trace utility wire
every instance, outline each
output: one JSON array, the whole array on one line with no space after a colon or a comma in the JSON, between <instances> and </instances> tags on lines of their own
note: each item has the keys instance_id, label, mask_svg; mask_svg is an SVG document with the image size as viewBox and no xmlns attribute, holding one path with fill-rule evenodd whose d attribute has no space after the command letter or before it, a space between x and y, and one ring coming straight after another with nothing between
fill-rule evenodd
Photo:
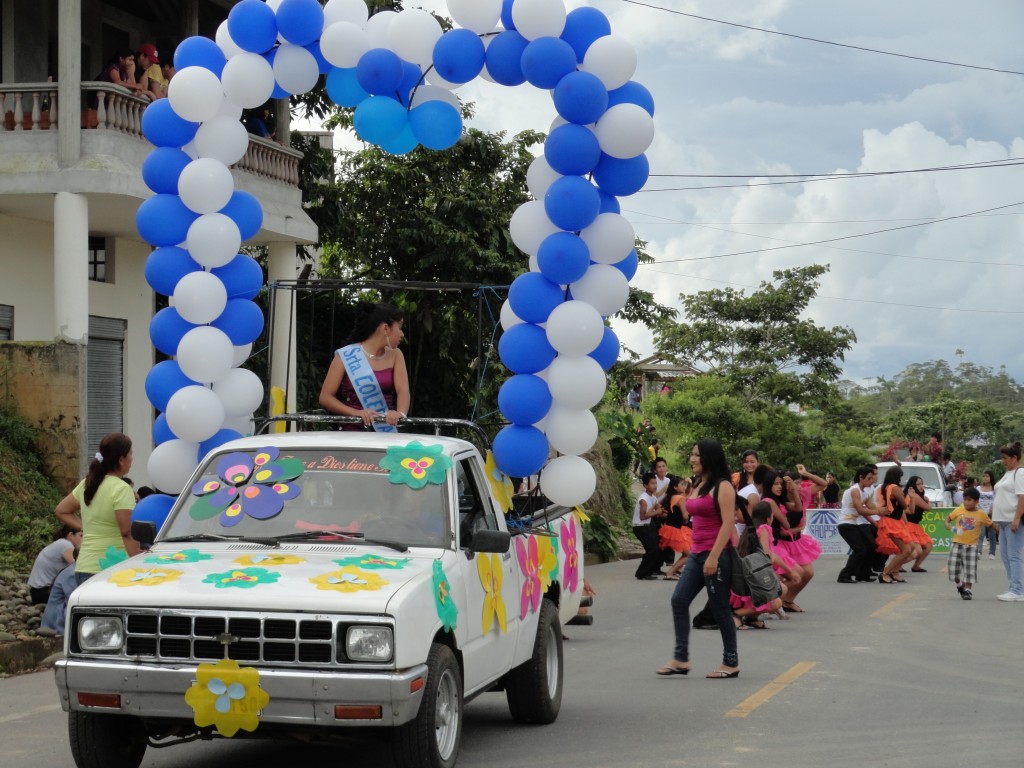
<instances>
[{"instance_id":1,"label":"utility wire","mask_svg":"<svg viewBox=\"0 0 1024 768\"><path fill-rule=\"evenodd\" d=\"M651 225L656 224L674 224L702 226L770 226L807 225L828 225L862 223L880 223L903 222L936 221L937 217L919 217L868 219L767 221L729 221L723 222L709 221L691 221L659 216L645 211L638 211L624 208L621 212L658 219L658 221L639 221L635 224ZM1020 216L1023 212L977 214L971 218L978 218Z\"/></svg>"},{"instance_id":2,"label":"utility wire","mask_svg":"<svg viewBox=\"0 0 1024 768\"><path fill-rule=\"evenodd\" d=\"M1024 158L1012 157L998 160L991 160L951 165L899 170L877 171L769 174L765 173L733 174L650 174L651 178L794 178L798 179L815 177L826 178L841 178L890 175L958 170L963 170L1024 164Z\"/></svg>"},{"instance_id":3,"label":"utility wire","mask_svg":"<svg viewBox=\"0 0 1024 768\"><path fill-rule=\"evenodd\" d=\"M1024 72L918 56L848 44L757 27L684 12L635 0L622 0L622 2L686 17L753 31L854 50L926 62L1005 74L1024 75Z\"/></svg>"}]
</instances>

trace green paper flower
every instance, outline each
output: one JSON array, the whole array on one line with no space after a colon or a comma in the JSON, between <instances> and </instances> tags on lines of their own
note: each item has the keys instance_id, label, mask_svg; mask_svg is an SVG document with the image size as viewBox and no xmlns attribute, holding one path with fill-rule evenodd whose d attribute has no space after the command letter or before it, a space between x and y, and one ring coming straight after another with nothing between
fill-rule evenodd
<instances>
[{"instance_id":1,"label":"green paper flower","mask_svg":"<svg viewBox=\"0 0 1024 768\"><path fill-rule=\"evenodd\" d=\"M372 554L355 557L349 557L335 560L334 562L343 567L350 566L371 570L384 569L400 569L410 562L410 558L393 558Z\"/></svg>"},{"instance_id":2,"label":"green paper flower","mask_svg":"<svg viewBox=\"0 0 1024 768\"><path fill-rule=\"evenodd\" d=\"M443 445L426 446L417 441L412 441L405 446L389 446L386 454L379 463L380 467L389 471L389 481L393 484L405 484L414 489L421 489L428 484L442 484L452 464L451 458L443 454Z\"/></svg>"},{"instance_id":3,"label":"green paper flower","mask_svg":"<svg viewBox=\"0 0 1024 768\"><path fill-rule=\"evenodd\" d=\"M439 618L446 632L456 628L458 610L451 593L451 587L439 560L435 560L433 564L433 578L435 602Z\"/></svg>"},{"instance_id":4,"label":"green paper flower","mask_svg":"<svg viewBox=\"0 0 1024 768\"><path fill-rule=\"evenodd\" d=\"M280 573L261 568L252 567L235 569L226 572L209 574L203 579L203 583L212 584L218 589L231 587L246 588L252 588L260 584L269 584L276 583L280 577Z\"/></svg>"},{"instance_id":5,"label":"green paper flower","mask_svg":"<svg viewBox=\"0 0 1024 768\"><path fill-rule=\"evenodd\" d=\"M106 569L116 564L127 560L128 556L125 550L119 549L112 545L110 545L99 562L101 569Z\"/></svg>"},{"instance_id":6,"label":"green paper flower","mask_svg":"<svg viewBox=\"0 0 1024 768\"><path fill-rule=\"evenodd\" d=\"M166 564L191 563L212 559L213 555L200 553L199 549L186 549L177 552L155 555L145 558L145 562L149 563Z\"/></svg>"}]
</instances>

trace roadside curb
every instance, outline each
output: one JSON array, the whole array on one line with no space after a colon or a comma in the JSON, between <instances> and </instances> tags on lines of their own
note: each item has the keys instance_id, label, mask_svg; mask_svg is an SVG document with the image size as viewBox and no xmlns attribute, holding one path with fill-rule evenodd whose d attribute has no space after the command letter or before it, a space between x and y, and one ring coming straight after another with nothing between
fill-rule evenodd
<instances>
[{"instance_id":1,"label":"roadside curb","mask_svg":"<svg viewBox=\"0 0 1024 768\"><path fill-rule=\"evenodd\" d=\"M51 657L62 652L63 648L63 638L49 638L37 637L0 644L0 674L17 674L33 670L37 668Z\"/></svg>"}]
</instances>

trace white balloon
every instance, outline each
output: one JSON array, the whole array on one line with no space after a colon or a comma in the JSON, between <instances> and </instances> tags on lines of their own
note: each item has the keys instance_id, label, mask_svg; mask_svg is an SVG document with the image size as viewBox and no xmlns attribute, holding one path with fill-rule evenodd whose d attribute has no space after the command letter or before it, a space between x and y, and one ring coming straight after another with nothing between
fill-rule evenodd
<instances>
[{"instance_id":1,"label":"white balloon","mask_svg":"<svg viewBox=\"0 0 1024 768\"><path fill-rule=\"evenodd\" d=\"M244 126L237 117L218 116L202 124L199 128L194 141L197 152L201 158L210 158L226 166L230 166L238 162L246 153L250 137ZM224 104L232 104L227 99Z\"/></svg>"},{"instance_id":2,"label":"white balloon","mask_svg":"<svg viewBox=\"0 0 1024 768\"><path fill-rule=\"evenodd\" d=\"M531 272L540 272L539 261L538 257L532 253L528 258L528 270Z\"/></svg>"},{"instance_id":3,"label":"white balloon","mask_svg":"<svg viewBox=\"0 0 1024 768\"><path fill-rule=\"evenodd\" d=\"M315 57L304 47L284 42L278 49L273 62L273 68L275 79L282 89L293 94L302 94L307 92L315 86L319 77L319 66Z\"/></svg>"},{"instance_id":4,"label":"white balloon","mask_svg":"<svg viewBox=\"0 0 1024 768\"><path fill-rule=\"evenodd\" d=\"M588 409L572 410L554 404L546 416L545 433L552 447L560 453L567 455L579 455L591 449L598 438L598 425L594 414Z\"/></svg>"},{"instance_id":5,"label":"white balloon","mask_svg":"<svg viewBox=\"0 0 1024 768\"><path fill-rule=\"evenodd\" d=\"M201 216L190 225L186 241L187 247L193 259L203 266L211 269L226 265L237 255L241 244L241 235L237 225L230 217L220 213L208 213Z\"/></svg>"},{"instance_id":6,"label":"white balloon","mask_svg":"<svg viewBox=\"0 0 1024 768\"><path fill-rule=\"evenodd\" d=\"M233 352L232 367L237 367L246 361L252 353L252 342L241 346L233 346Z\"/></svg>"},{"instance_id":7,"label":"white balloon","mask_svg":"<svg viewBox=\"0 0 1024 768\"><path fill-rule=\"evenodd\" d=\"M370 17L363 27L367 36L368 48L389 48L388 30L399 13L389 10L377 13Z\"/></svg>"},{"instance_id":8,"label":"white balloon","mask_svg":"<svg viewBox=\"0 0 1024 768\"><path fill-rule=\"evenodd\" d=\"M439 86L427 84L421 84L416 88L411 101L411 107L415 107L429 101L442 101L448 103L461 113L462 106L457 95L445 88Z\"/></svg>"},{"instance_id":9,"label":"white balloon","mask_svg":"<svg viewBox=\"0 0 1024 768\"><path fill-rule=\"evenodd\" d=\"M368 8L364 0L330 0L323 8L325 27L337 22L347 22L362 27L368 21Z\"/></svg>"},{"instance_id":10,"label":"white balloon","mask_svg":"<svg viewBox=\"0 0 1024 768\"><path fill-rule=\"evenodd\" d=\"M432 64L434 46L442 34L442 28L434 16L422 9L406 9L399 13L389 26L388 35L390 49L404 60L419 65L423 70Z\"/></svg>"},{"instance_id":11,"label":"white balloon","mask_svg":"<svg viewBox=\"0 0 1024 768\"><path fill-rule=\"evenodd\" d=\"M549 342L559 354L569 356L589 355L600 344L604 336L604 324L601 316L593 306L583 301L571 300L558 305L550 314L546 323L546 335Z\"/></svg>"},{"instance_id":12,"label":"white balloon","mask_svg":"<svg viewBox=\"0 0 1024 768\"><path fill-rule=\"evenodd\" d=\"M581 231L580 236L589 248L591 261L602 264L615 264L626 258L635 246L635 231L629 221L619 214L608 212L599 215L592 225Z\"/></svg>"},{"instance_id":13,"label":"white balloon","mask_svg":"<svg viewBox=\"0 0 1024 768\"><path fill-rule=\"evenodd\" d=\"M548 218L542 201L530 201L521 205L512 216L509 225L511 237L516 246L529 255L535 256L543 240L550 235L560 231Z\"/></svg>"},{"instance_id":14,"label":"white balloon","mask_svg":"<svg viewBox=\"0 0 1024 768\"><path fill-rule=\"evenodd\" d=\"M165 414L169 428L178 438L192 442L201 442L211 437L222 428L225 414L221 399L212 390L201 386L189 385L180 389L172 395L168 402Z\"/></svg>"},{"instance_id":15,"label":"white balloon","mask_svg":"<svg viewBox=\"0 0 1024 768\"><path fill-rule=\"evenodd\" d=\"M573 410L588 409L597 405L602 399L606 386L605 374L599 363L589 356L570 357L558 355L549 367L547 381L554 401L562 406Z\"/></svg>"},{"instance_id":16,"label":"white balloon","mask_svg":"<svg viewBox=\"0 0 1024 768\"><path fill-rule=\"evenodd\" d=\"M499 316L499 320L503 330L507 330L515 325L525 322L515 314L507 300L502 305Z\"/></svg>"},{"instance_id":17,"label":"white balloon","mask_svg":"<svg viewBox=\"0 0 1024 768\"><path fill-rule=\"evenodd\" d=\"M609 91L621 87L634 76L637 65L637 56L635 48L624 38L614 35L607 35L596 40L588 49L580 69L598 77Z\"/></svg>"},{"instance_id":18,"label":"white balloon","mask_svg":"<svg viewBox=\"0 0 1024 768\"><path fill-rule=\"evenodd\" d=\"M224 428L231 429L237 432L243 437L252 435L254 431L254 422L251 414L238 417L225 417Z\"/></svg>"},{"instance_id":19,"label":"white balloon","mask_svg":"<svg viewBox=\"0 0 1024 768\"><path fill-rule=\"evenodd\" d=\"M185 120L193 122L202 122L216 115L220 107L224 97L220 79L211 71L203 67L191 66L178 71L172 79L168 87L168 98L175 113Z\"/></svg>"},{"instance_id":20,"label":"white balloon","mask_svg":"<svg viewBox=\"0 0 1024 768\"><path fill-rule=\"evenodd\" d=\"M589 500L596 489L596 474L590 463L578 456L561 456L550 461L541 472L539 486L542 494L555 504L570 507L582 504Z\"/></svg>"},{"instance_id":21,"label":"white balloon","mask_svg":"<svg viewBox=\"0 0 1024 768\"><path fill-rule=\"evenodd\" d=\"M625 103L610 107L598 121L594 131L599 141L602 151L609 156L622 159L632 158L644 153L650 146L654 138L655 128L653 118L644 108L635 104Z\"/></svg>"},{"instance_id":22,"label":"white balloon","mask_svg":"<svg viewBox=\"0 0 1024 768\"><path fill-rule=\"evenodd\" d=\"M259 54L245 52L232 57L225 66L221 76L224 94L234 103L244 108L258 108L270 98L275 86L274 72L269 62ZM171 82L177 79L177 74Z\"/></svg>"},{"instance_id":23,"label":"white balloon","mask_svg":"<svg viewBox=\"0 0 1024 768\"><path fill-rule=\"evenodd\" d=\"M181 148L184 153L194 160L199 158L198 151L193 140L188 143Z\"/></svg>"},{"instance_id":24,"label":"white balloon","mask_svg":"<svg viewBox=\"0 0 1024 768\"><path fill-rule=\"evenodd\" d=\"M566 18L566 10L561 0L515 0L511 10L512 19L518 32L525 38L531 41L541 37L559 37L565 28Z\"/></svg>"},{"instance_id":25,"label":"white balloon","mask_svg":"<svg viewBox=\"0 0 1024 768\"><path fill-rule=\"evenodd\" d=\"M261 405L264 391L262 382L256 374L246 369L240 368L233 368L230 372L213 385L213 390L223 403L224 412L227 417L240 417L251 413Z\"/></svg>"},{"instance_id":26,"label":"white balloon","mask_svg":"<svg viewBox=\"0 0 1024 768\"><path fill-rule=\"evenodd\" d=\"M450 82L441 76L435 68L430 68L425 74L425 78L427 82L435 86L444 88L450 90L455 90L464 84Z\"/></svg>"},{"instance_id":27,"label":"white balloon","mask_svg":"<svg viewBox=\"0 0 1024 768\"><path fill-rule=\"evenodd\" d=\"M629 284L624 274L614 266L603 264L592 264L582 278L570 286L573 298L589 303L604 317L612 315L624 307L629 295Z\"/></svg>"},{"instance_id":28,"label":"white balloon","mask_svg":"<svg viewBox=\"0 0 1024 768\"><path fill-rule=\"evenodd\" d=\"M212 214L224 208L230 200L234 189L234 182L228 167L218 160L211 158L199 158L189 163L180 174L178 185L179 194L183 203L192 211L202 214Z\"/></svg>"},{"instance_id":29,"label":"white balloon","mask_svg":"<svg viewBox=\"0 0 1024 768\"><path fill-rule=\"evenodd\" d=\"M221 315L227 303L227 292L224 284L217 276L205 271L199 271L186 274L180 279L175 287L173 296L174 302L173 306L181 317L190 323L198 325L208 324Z\"/></svg>"},{"instance_id":30,"label":"white balloon","mask_svg":"<svg viewBox=\"0 0 1024 768\"><path fill-rule=\"evenodd\" d=\"M564 118L560 115L556 115L556 116L552 121L549 127L548 133L550 133L560 126L568 124L569 121Z\"/></svg>"},{"instance_id":31,"label":"white balloon","mask_svg":"<svg viewBox=\"0 0 1024 768\"><path fill-rule=\"evenodd\" d=\"M361 57L368 49L367 37L362 27L350 22L343 21L332 24L324 29L320 42L321 52L327 61L336 67L347 68L352 68L356 67Z\"/></svg>"},{"instance_id":32,"label":"white balloon","mask_svg":"<svg viewBox=\"0 0 1024 768\"><path fill-rule=\"evenodd\" d=\"M212 120L225 117L229 118L235 121L240 121L242 114L242 107L225 97L217 114Z\"/></svg>"},{"instance_id":33,"label":"white balloon","mask_svg":"<svg viewBox=\"0 0 1024 768\"><path fill-rule=\"evenodd\" d=\"M457 24L478 34L483 34L491 31L498 23L503 5L502 0L448 0L447 5L450 16Z\"/></svg>"},{"instance_id":34,"label":"white balloon","mask_svg":"<svg viewBox=\"0 0 1024 768\"><path fill-rule=\"evenodd\" d=\"M218 27L215 36L215 42L224 54L227 60L238 54L243 52L232 39L229 32L226 18Z\"/></svg>"},{"instance_id":35,"label":"white balloon","mask_svg":"<svg viewBox=\"0 0 1024 768\"><path fill-rule=\"evenodd\" d=\"M544 156L540 155L533 160L528 170L527 177L527 186L532 196L537 200L542 201L548 189L552 183L562 176L552 168Z\"/></svg>"},{"instance_id":36,"label":"white balloon","mask_svg":"<svg viewBox=\"0 0 1024 768\"><path fill-rule=\"evenodd\" d=\"M209 384L220 380L232 369L233 347L229 338L224 332L211 326L204 325L190 330L184 335L178 345L176 357L182 372L194 381Z\"/></svg>"},{"instance_id":37,"label":"white balloon","mask_svg":"<svg viewBox=\"0 0 1024 768\"><path fill-rule=\"evenodd\" d=\"M198 444L180 439L165 441L153 449L147 464L147 470L150 481L156 489L164 493L175 495L183 491L197 466L197 458Z\"/></svg>"}]
</instances>

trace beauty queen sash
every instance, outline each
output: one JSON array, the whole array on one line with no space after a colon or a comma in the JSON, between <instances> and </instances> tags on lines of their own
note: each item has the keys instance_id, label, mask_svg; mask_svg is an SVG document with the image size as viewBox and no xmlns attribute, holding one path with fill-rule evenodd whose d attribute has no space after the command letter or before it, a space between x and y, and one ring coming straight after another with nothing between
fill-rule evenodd
<instances>
[{"instance_id":1,"label":"beauty queen sash","mask_svg":"<svg viewBox=\"0 0 1024 768\"><path fill-rule=\"evenodd\" d=\"M386 400L375 374L368 361L364 349L357 343L338 349L337 353L340 357L363 409L375 411L383 416L388 410ZM373 425L374 431L392 433L397 432L396 427L380 422L375 421Z\"/></svg>"}]
</instances>

